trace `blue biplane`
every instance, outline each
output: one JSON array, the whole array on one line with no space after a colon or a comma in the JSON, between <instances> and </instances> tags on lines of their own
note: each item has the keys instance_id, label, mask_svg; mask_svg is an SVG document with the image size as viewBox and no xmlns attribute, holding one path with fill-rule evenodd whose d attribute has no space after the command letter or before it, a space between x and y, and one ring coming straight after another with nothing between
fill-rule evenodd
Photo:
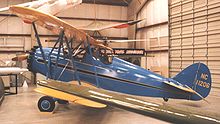
<instances>
[{"instance_id":1,"label":"blue biplane","mask_svg":"<svg viewBox=\"0 0 220 124\"><path fill-rule=\"evenodd\" d=\"M38 47L33 48L29 56L22 56L14 58L14 60L21 60L28 59L28 69L33 72L43 74L49 79L38 83L43 88L38 88L37 91L46 95L39 100L38 105L40 111L47 112L54 111L55 101L63 100L70 101L92 107L104 107L109 104L118 106L142 109L146 109L147 104L147 103L137 99L123 96L116 93L117 92L130 95L154 97L161 97L166 101L170 98L174 99L201 100L208 96L211 88L211 75L207 66L202 63L194 63L172 78L166 78L131 63L125 61L114 56L111 48L102 44L88 35L56 17L31 8L13 6L9 9L23 19L27 20L32 23L36 36ZM60 35L53 48L43 48L41 44L37 29L35 24L39 25ZM63 83L66 82L70 82L72 81L76 81L71 83ZM152 108L146 110L151 110Z\"/></svg>"}]
</instances>

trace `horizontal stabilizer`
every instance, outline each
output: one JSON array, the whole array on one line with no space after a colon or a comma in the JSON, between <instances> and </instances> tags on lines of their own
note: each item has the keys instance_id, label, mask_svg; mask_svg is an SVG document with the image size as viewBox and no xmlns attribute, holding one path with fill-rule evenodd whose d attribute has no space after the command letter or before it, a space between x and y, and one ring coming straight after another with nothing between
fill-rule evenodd
<instances>
[{"instance_id":1,"label":"horizontal stabilizer","mask_svg":"<svg viewBox=\"0 0 220 124\"><path fill-rule=\"evenodd\" d=\"M176 88L180 90L184 90L183 91L191 93L196 95L206 102L209 103L206 99L205 101L205 98L197 92L192 89L186 85L182 86L184 85L177 85L171 82L165 81L163 82L168 85Z\"/></svg>"},{"instance_id":2,"label":"horizontal stabilizer","mask_svg":"<svg viewBox=\"0 0 220 124\"><path fill-rule=\"evenodd\" d=\"M186 86L174 84L173 82L164 81L164 83L168 85L176 88L182 90L186 92L193 93L197 93L195 91L190 88L186 87Z\"/></svg>"}]
</instances>

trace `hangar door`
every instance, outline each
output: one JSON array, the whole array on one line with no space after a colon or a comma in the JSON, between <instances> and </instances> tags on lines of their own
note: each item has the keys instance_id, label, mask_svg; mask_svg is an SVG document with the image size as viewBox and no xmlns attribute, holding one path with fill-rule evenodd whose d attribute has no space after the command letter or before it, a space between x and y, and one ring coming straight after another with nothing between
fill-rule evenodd
<instances>
[{"instance_id":1,"label":"hangar door","mask_svg":"<svg viewBox=\"0 0 220 124\"><path fill-rule=\"evenodd\" d=\"M202 62L208 65L211 71L212 75L212 93L219 89L220 89L220 1L218 0L169 0L169 17L170 45L169 43L170 49L170 67L169 69L171 77L175 75L187 66L193 63Z\"/></svg>"}]
</instances>

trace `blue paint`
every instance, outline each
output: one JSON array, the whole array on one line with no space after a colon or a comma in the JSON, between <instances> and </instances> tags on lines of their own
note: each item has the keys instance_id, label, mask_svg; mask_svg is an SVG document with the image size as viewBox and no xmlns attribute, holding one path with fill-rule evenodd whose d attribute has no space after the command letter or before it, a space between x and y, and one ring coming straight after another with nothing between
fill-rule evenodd
<instances>
[{"instance_id":1,"label":"blue paint","mask_svg":"<svg viewBox=\"0 0 220 124\"><path fill-rule=\"evenodd\" d=\"M185 69L180 73L173 78L175 80L181 83L188 86L197 92L204 97L207 97L210 92L211 88L211 74L208 68L205 64L201 63L197 63L199 64L194 64L190 66ZM201 98L197 95L193 95L192 94L191 99L196 100L200 100ZM202 74L207 74L207 79L202 78ZM198 81L199 81L203 84L198 85L197 82ZM208 85L205 85L205 83L209 84L209 89L204 87L208 87Z\"/></svg>"},{"instance_id":2,"label":"blue paint","mask_svg":"<svg viewBox=\"0 0 220 124\"><path fill-rule=\"evenodd\" d=\"M166 78L135 65L118 58L114 56L112 63L107 64L103 63L102 58L96 58L92 56L87 52L81 60L75 60L74 62L77 67L80 80L90 83L95 86L108 90L129 94L133 95L154 97L171 98L180 99L199 100L201 99L198 95L192 94L179 89L164 83L165 82L171 82L177 85L181 85L183 87L189 87L193 89L197 92L204 97L207 97L210 91L211 87L211 76L209 70L207 66L201 63L197 63L190 66L173 78ZM29 69L36 72L46 75L46 70L45 66L42 62L42 56L38 48L35 53L30 57L29 64ZM64 53L61 53L61 57L58 61L58 68L55 68L56 58L57 58L58 50L55 49L53 53L51 53L51 72L54 72L60 73L68 61L64 55ZM71 69L71 66L69 66L64 72L62 76L58 80L67 82L69 81L76 80L74 75L75 73L74 69ZM202 86L195 83L197 80L205 82L210 85L208 88ZM46 57L47 59L52 48L43 48ZM201 74L206 74L209 76L204 76L205 78L201 79ZM55 73L52 73L52 77L57 77L60 75L55 75ZM97 80L96 81L96 75L95 71L97 71ZM96 83L98 79L99 84Z\"/></svg>"}]
</instances>

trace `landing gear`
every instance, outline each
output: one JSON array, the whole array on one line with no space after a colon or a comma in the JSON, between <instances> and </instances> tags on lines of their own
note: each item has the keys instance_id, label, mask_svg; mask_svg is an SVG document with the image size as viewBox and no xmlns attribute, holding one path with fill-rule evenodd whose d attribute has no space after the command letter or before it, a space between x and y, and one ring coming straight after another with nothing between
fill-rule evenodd
<instances>
[{"instance_id":1,"label":"landing gear","mask_svg":"<svg viewBox=\"0 0 220 124\"><path fill-rule=\"evenodd\" d=\"M164 97L163 100L166 102L168 102L169 99Z\"/></svg>"},{"instance_id":2,"label":"landing gear","mask_svg":"<svg viewBox=\"0 0 220 124\"><path fill-rule=\"evenodd\" d=\"M48 96L44 96L40 98L38 102L38 107L41 112L52 112L54 110L55 106L55 102L53 98Z\"/></svg>"},{"instance_id":3,"label":"landing gear","mask_svg":"<svg viewBox=\"0 0 220 124\"><path fill-rule=\"evenodd\" d=\"M58 99L57 102L58 104L62 104L65 105L69 104L69 102L65 100L62 100Z\"/></svg>"}]
</instances>

